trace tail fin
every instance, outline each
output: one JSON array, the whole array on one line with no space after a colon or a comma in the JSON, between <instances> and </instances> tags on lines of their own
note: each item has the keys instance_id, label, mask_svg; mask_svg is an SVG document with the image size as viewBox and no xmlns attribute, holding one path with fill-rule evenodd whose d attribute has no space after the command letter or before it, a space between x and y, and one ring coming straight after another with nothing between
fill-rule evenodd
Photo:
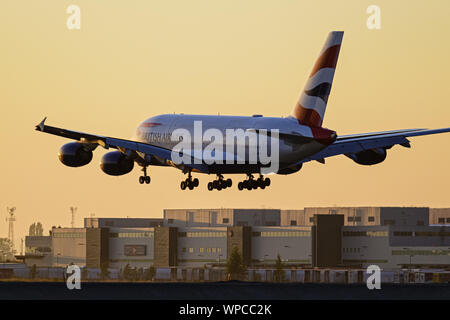
<instances>
[{"instance_id":1,"label":"tail fin","mask_svg":"<svg viewBox=\"0 0 450 320\"><path fill-rule=\"evenodd\" d=\"M321 51L298 102L294 108L292 115L302 124L315 127L321 127L323 120L329 95L330 93L343 36L344 31L334 31L329 33L328 37Z\"/></svg>"}]
</instances>

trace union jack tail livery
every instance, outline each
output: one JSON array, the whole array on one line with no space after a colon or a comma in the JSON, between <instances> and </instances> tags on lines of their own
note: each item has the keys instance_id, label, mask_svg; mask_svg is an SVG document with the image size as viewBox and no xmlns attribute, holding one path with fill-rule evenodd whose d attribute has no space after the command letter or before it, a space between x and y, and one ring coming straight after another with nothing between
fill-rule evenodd
<instances>
[{"instance_id":1,"label":"union jack tail livery","mask_svg":"<svg viewBox=\"0 0 450 320\"><path fill-rule=\"evenodd\" d=\"M330 93L343 36L343 31L335 31L329 33L328 37L321 51L298 102L293 111L293 116L298 119L299 123L305 125L312 127L321 127L323 120L329 95Z\"/></svg>"}]
</instances>

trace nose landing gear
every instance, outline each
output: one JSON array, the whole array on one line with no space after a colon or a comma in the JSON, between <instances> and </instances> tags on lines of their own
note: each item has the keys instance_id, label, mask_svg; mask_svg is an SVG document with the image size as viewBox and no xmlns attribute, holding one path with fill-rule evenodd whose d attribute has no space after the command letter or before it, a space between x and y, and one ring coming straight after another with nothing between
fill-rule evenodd
<instances>
[{"instance_id":1,"label":"nose landing gear","mask_svg":"<svg viewBox=\"0 0 450 320\"><path fill-rule=\"evenodd\" d=\"M147 175L147 168L145 165L142 169L142 170L144 173L144 175L139 177L139 182L140 184L144 184L144 183L148 184L152 181L151 180L150 176Z\"/></svg>"}]
</instances>

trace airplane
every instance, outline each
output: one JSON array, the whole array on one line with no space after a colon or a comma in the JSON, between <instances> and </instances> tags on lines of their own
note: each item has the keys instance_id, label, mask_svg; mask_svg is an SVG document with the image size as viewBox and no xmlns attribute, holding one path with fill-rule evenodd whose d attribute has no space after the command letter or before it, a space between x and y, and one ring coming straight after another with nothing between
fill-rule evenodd
<instances>
[{"instance_id":1,"label":"airplane","mask_svg":"<svg viewBox=\"0 0 450 320\"><path fill-rule=\"evenodd\" d=\"M132 171L135 163L142 167L143 175L139 177L139 184L149 184L151 180L147 173L147 166L166 166L175 167L189 176L180 183L180 188L192 190L199 185L199 180L192 177L192 173L215 174L217 178L207 184L208 190L222 190L232 186L232 180L223 178L223 174L244 174L248 177L237 184L239 190L264 189L270 185L270 178L263 176L262 169L267 166L259 160L251 162L247 159L238 158L234 146L231 153L220 155L233 161L211 163L203 159L195 158L196 150L178 150L174 152L191 161L173 162L174 149L180 140L171 138L176 129L183 128L190 134L194 133L196 123L201 123L203 129L218 129L225 137L229 129L241 129L248 133L253 132L260 137L264 135L269 136L271 131L276 132L271 138L278 143L278 162L276 174L285 175L298 172L306 162L313 161L324 163L326 158L338 155L344 155L360 165L373 165L383 162L387 156L387 151L395 145L410 148L409 137L450 132L450 128L434 129L409 129L346 135L337 135L336 131L328 129L322 126L343 38L343 31L332 31L328 36L297 103L288 117L266 117L261 115L243 116L166 114L158 115L147 119L138 126L135 136L129 140L69 130L45 125L46 117L36 126L35 130L75 140L62 146L58 155L61 162L68 167L78 167L86 165L91 162L94 150L99 146L117 151L108 152L101 158L100 166L104 173L114 176L124 175ZM245 155L249 154L249 141L244 139L239 146L245 148ZM206 145L201 142L200 152ZM252 175L260 173L258 179Z\"/></svg>"}]
</instances>

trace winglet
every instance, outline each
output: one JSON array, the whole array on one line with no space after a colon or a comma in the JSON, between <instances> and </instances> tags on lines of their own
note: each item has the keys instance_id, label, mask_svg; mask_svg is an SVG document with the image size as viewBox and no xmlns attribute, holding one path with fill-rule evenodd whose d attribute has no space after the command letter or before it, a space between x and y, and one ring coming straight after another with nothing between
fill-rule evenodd
<instances>
[{"instance_id":1,"label":"winglet","mask_svg":"<svg viewBox=\"0 0 450 320\"><path fill-rule=\"evenodd\" d=\"M36 130L40 131L44 131L45 123L45 122L47 118L46 116L36 127Z\"/></svg>"}]
</instances>

